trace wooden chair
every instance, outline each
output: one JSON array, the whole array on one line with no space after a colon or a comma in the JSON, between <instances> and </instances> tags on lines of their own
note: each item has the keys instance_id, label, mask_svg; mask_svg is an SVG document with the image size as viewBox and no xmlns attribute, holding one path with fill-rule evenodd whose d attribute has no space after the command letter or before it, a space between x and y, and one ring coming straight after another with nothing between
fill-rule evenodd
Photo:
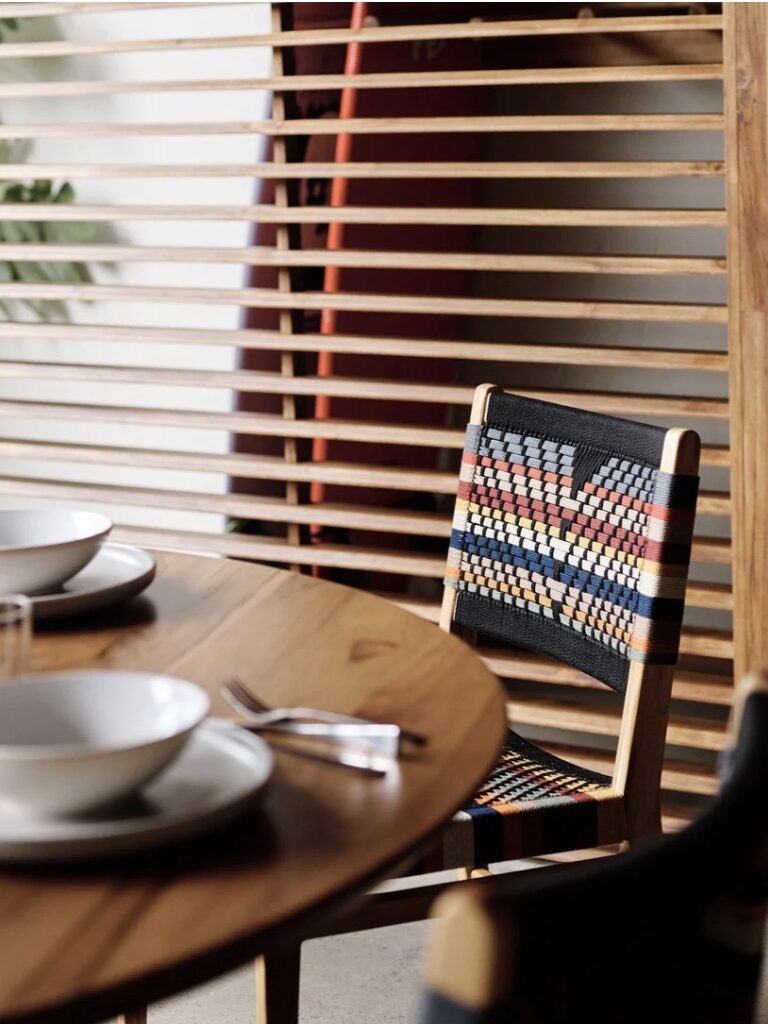
<instances>
[{"instance_id":1,"label":"wooden chair","mask_svg":"<svg viewBox=\"0 0 768 1024\"><path fill-rule=\"evenodd\" d=\"M736 749L726 757L722 793L708 812L687 830L620 857L469 883L444 896L434 908L438 920L429 955L423 1024L488 1024L495 1021L553 1024L588 1021L592 1024L645 1024L649 1021L692 1022L696 1024L744 1024L754 1019L761 964L768 881L768 818L764 790L768 772L768 676L745 680L746 703Z\"/></svg>"},{"instance_id":2,"label":"wooden chair","mask_svg":"<svg viewBox=\"0 0 768 1024\"><path fill-rule=\"evenodd\" d=\"M491 863L610 844L629 843L661 833L660 782L673 671L677 656L698 483L699 438L692 430L668 430L523 398L488 384L476 390L461 468L440 626L479 632L555 658L589 674L625 696L614 772L610 777L551 756L510 730L499 761L485 785L447 827L419 866L423 871L457 867L461 879ZM257 973L260 1005L270 1024L295 1024L298 1012L299 947L260 962ZM417 919L428 911L431 892L372 895L361 910L339 930L361 929Z\"/></svg>"},{"instance_id":3,"label":"wooden chair","mask_svg":"<svg viewBox=\"0 0 768 1024\"><path fill-rule=\"evenodd\" d=\"M661 833L660 782L673 672L677 658L698 482L699 437L692 431L663 429L523 398L490 384L477 388L461 468L440 625L445 629L463 627L554 658L585 672L625 696L614 771L611 778L548 755L510 730L499 763L469 806L444 831L440 854L431 866L470 868L501 861L634 840Z\"/></svg>"}]
</instances>

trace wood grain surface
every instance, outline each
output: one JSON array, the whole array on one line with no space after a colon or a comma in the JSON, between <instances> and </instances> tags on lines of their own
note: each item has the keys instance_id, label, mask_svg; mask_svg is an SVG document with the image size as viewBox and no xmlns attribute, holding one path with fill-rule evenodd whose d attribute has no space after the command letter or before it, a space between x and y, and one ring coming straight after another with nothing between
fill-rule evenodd
<instances>
[{"instance_id":1,"label":"wood grain surface","mask_svg":"<svg viewBox=\"0 0 768 1024\"><path fill-rule=\"evenodd\" d=\"M504 700L497 681L468 646L385 600L312 578L224 559L159 553L157 580L145 594L128 605L38 629L33 646L33 668L43 670L91 667L156 670L193 680L210 690L214 712L230 714L216 693L220 680L234 674L272 701L309 704L396 722L429 735L428 749L402 761L385 779L373 779L335 768L278 755L276 774L258 811L207 838L118 861L67 867L4 868L0 873L0 1024L95 1021L189 987L302 935L375 881L395 869L468 798L493 763L505 730Z\"/></svg>"},{"instance_id":2,"label":"wood grain surface","mask_svg":"<svg viewBox=\"0 0 768 1024\"><path fill-rule=\"evenodd\" d=\"M768 120L766 114L768 99L768 13L762 5L730 3L726 5L725 49L729 67L725 93L729 127L726 134L727 176L729 287L730 324L729 331L733 513L732 530L734 554L733 586L734 610L735 679L768 666L768 633L765 628L768 559L765 514L768 486L765 451L768 434L768 408L765 401L767 375L768 312L765 232L768 221L766 154L768 143Z\"/></svg>"}]
</instances>

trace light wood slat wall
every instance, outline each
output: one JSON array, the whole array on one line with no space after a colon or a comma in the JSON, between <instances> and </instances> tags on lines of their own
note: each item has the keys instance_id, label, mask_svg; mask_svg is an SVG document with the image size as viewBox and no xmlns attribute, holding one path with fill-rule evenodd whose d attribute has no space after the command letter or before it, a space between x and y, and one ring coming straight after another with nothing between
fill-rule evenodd
<instances>
[{"instance_id":1,"label":"light wood slat wall","mask_svg":"<svg viewBox=\"0 0 768 1024\"><path fill-rule=\"evenodd\" d=\"M732 690L730 464L725 237L721 12L638 4L619 15L577 16L584 5L541 5L541 18L519 19L514 4L482 5L482 20L468 20L465 4L421 5L423 24L290 28L278 4L259 30L195 34L207 4L185 4L183 31L153 39L143 19L169 11L169 4L0 4L0 17L20 17L23 32L0 45L6 73L0 87L0 139L33 144L29 164L10 156L0 179L71 180L79 193L74 204L36 204L36 219L93 223L95 236L83 244L0 242L0 261L85 261L93 268L93 283L75 284L30 279L0 283L0 299L67 303L72 317L0 323L0 502L83 503L115 514L118 537L145 544L272 562L372 589L435 621L464 421L474 386L487 378L533 396L666 425L692 424L703 434L703 489L664 779L667 822L678 826L715 787L712 771ZM510 687L510 714L522 731L589 766L605 769L618 731L618 709L613 697L580 673L533 656L486 645L480 653ZM307 47L351 44L393 55L392 68L360 71L360 116L309 118L298 107L304 94L332 97L351 82L330 59L324 74L306 65ZM309 203L301 188L338 177L389 189L386 200L333 207ZM185 74L156 62L244 49L253 51L253 73ZM411 202L410 183L467 182L475 199L451 206L432 199ZM199 180L202 201L134 199L134 185L155 182L161 188ZM193 268L243 268L239 286L178 283ZM102 103L131 100L157 97L151 120L104 116ZM408 148L422 136L452 139L450 160L408 160ZM99 79L99 60L154 57L145 74ZM340 130L353 136L353 150L375 144L377 156L334 165L328 155ZM252 136L272 144L246 160L218 158L216 146ZM232 187L247 180L271 182L275 200L232 201ZM427 43L446 48L439 67L403 65L401 55ZM245 245L205 243L206 225L247 226ZM317 233L333 222L365 242L326 251ZM83 16L114 19L104 40L66 28ZM240 309L241 323L231 328L199 326L195 316ZM1 216L10 224L30 220L29 204L4 203ZM242 118L229 113L229 95L253 95L252 115ZM320 312L333 309L342 322L333 336L316 329ZM155 232L147 244L127 244L121 234L133 224ZM175 160L152 143L193 146L196 158ZM185 117L165 117L166 93L190 103ZM335 295L322 288L325 268L339 268L343 289ZM144 145L148 158L132 161L111 146ZM367 97L392 96L392 108L368 114ZM214 119L198 108L202 98L223 93ZM330 377L316 371L322 351L338 360ZM308 135L325 150L301 160L302 138ZM63 39L43 30L45 13L56 14ZM213 370L200 361L208 352L233 355ZM328 460L312 461L314 440L330 444ZM271 224L275 244L262 244L252 232ZM237 481L234 487L192 486L207 478ZM328 489L320 503L307 501L310 483ZM151 270L151 283L133 284L132 268ZM345 287L346 275L364 270L365 286ZM330 418L314 413L318 396L331 401ZM407 286L387 287L390 274L410 273ZM453 245L451 231L471 232L472 244ZM435 115L415 103L424 96L434 97ZM247 310L266 325L245 326ZM275 287L252 283L272 272ZM472 114L454 104L471 96ZM345 316L366 327L346 330Z\"/></svg>"}]
</instances>

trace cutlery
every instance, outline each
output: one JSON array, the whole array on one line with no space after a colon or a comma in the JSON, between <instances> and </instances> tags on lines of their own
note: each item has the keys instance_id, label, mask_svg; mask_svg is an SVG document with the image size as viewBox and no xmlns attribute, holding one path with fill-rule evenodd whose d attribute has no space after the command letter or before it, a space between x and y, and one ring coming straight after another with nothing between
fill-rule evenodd
<instances>
[{"instance_id":1,"label":"cutlery","mask_svg":"<svg viewBox=\"0 0 768 1024\"><path fill-rule=\"evenodd\" d=\"M318 739L347 748L351 748L370 754L373 750L392 759L398 755L400 740L400 729L394 725L371 723L310 722L303 720L285 719L270 713L262 714L251 711L226 684L221 688L222 694L234 708L244 715L252 731L269 733L273 735L298 736L310 739Z\"/></svg>"},{"instance_id":2,"label":"cutlery","mask_svg":"<svg viewBox=\"0 0 768 1024\"><path fill-rule=\"evenodd\" d=\"M339 767L348 768L379 777L386 775L393 765L393 758L374 754L364 750L345 747L328 750L293 745L289 743L274 742L274 732L270 736L272 748L278 752ZM226 720L247 732L263 733L264 729L246 720Z\"/></svg>"},{"instance_id":3,"label":"cutlery","mask_svg":"<svg viewBox=\"0 0 768 1024\"><path fill-rule=\"evenodd\" d=\"M271 744L277 752L334 766L346 768L377 777L385 776L392 765L392 759L374 755L368 754L361 750L345 747L339 748L332 753L303 747L298 747L280 742ZM261 731L258 727L254 727L249 723L236 722L240 727L248 730Z\"/></svg>"},{"instance_id":4,"label":"cutlery","mask_svg":"<svg viewBox=\"0 0 768 1024\"><path fill-rule=\"evenodd\" d=\"M276 707L268 704L246 687L236 678L228 678L222 685L221 690L225 697L242 711L246 711L263 725L273 725L279 723L306 720L333 725L345 725L375 727L382 725L363 718L345 715L321 709L302 707ZM426 746L427 740L424 735L396 726L390 726L398 731L399 740L408 742L417 746Z\"/></svg>"}]
</instances>

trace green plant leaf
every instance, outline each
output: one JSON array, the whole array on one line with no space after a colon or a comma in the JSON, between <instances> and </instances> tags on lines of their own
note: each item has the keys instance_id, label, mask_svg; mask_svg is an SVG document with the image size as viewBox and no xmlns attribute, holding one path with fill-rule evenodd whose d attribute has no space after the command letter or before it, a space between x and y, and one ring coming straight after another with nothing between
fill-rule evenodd
<instances>
[{"instance_id":1,"label":"green plant leaf","mask_svg":"<svg viewBox=\"0 0 768 1024\"><path fill-rule=\"evenodd\" d=\"M0 241L11 244L35 244L46 243L75 244L87 241L95 234L96 225L88 222L75 222L34 220L34 205L40 203L59 203L70 204L75 201L75 191L70 183L64 181L56 191L51 180L37 179L31 185L22 181L0 180L0 204L29 204L31 220L27 221L4 220L0 208ZM73 283L89 282L93 279L87 264L77 261L21 261L0 261L0 282L14 280L31 283ZM41 319L69 319L66 304L52 300L25 299L21 300L0 300L0 313L11 319L15 307L25 308ZM9 148L0 148L0 159L8 160ZM6 22L0 19L0 27Z\"/></svg>"},{"instance_id":2,"label":"green plant leaf","mask_svg":"<svg viewBox=\"0 0 768 1024\"><path fill-rule=\"evenodd\" d=\"M54 202L59 203L70 203L74 202L75 196L74 190L71 184L65 181L60 188L54 199Z\"/></svg>"},{"instance_id":3,"label":"green plant leaf","mask_svg":"<svg viewBox=\"0 0 768 1024\"><path fill-rule=\"evenodd\" d=\"M47 202L52 193L53 183L49 180L35 180L32 187L31 194L31 202Z\"/></svg>"}]
</instances>

